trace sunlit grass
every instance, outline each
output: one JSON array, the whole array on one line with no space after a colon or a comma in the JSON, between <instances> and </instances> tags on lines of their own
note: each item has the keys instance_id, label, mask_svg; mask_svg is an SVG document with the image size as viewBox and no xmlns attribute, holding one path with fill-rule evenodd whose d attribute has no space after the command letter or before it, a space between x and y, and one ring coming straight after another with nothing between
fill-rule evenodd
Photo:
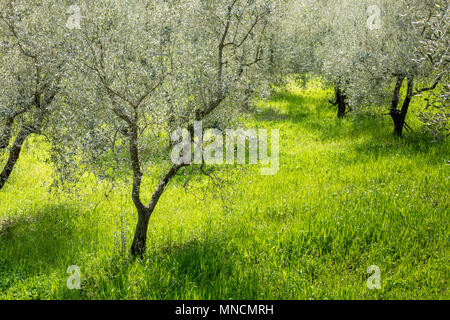
<instances>
[{"instance_id":1,"label":"sunlit grass","mask_svg":"<svg viewBox=\"0 0 450 320\"><path fill-rule=\"evenodd\" d=\"M314 80L304 89L291 84L266 101L259 102L258 111L248 126L280 130L280 172L274 176L260 176L258 167L230 168L221 174L226 183L218 188L206 178L191 181L187 190L183 188L184 179L176 179L163 196L151 220L146 258L142 261L134 261L120 254L120 231L124 228L129 248L135 226L136 216L126 187L110 190L108 184L87 176L82 180L81 192L49 193L51 169L45 162L45 150L37 150L30 145L25 151L11 180L0 194L0 299L41 299L395 299L448 299L449 260L449 168L449 145L447 141L436 142L413 132L400 139L393 137L391 120L386 117L337 120L334 108L328 102L333 92ZM381 268L382 289L370 291L366 285L366 268L375 264ZM81 268L82 290L67 290L68 265L77 265ZM145 197L149 198L157 180L150 178L144 183Z\"/></svg>"}]
</instances>

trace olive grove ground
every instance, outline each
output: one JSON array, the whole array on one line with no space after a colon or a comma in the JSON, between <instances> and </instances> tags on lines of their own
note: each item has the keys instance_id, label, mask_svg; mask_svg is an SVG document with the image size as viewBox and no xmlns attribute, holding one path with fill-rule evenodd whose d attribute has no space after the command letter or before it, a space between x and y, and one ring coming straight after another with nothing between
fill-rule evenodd
<instances>
[{"instance_id":1,"label":"olive grove ground","mask_svg":"<svg viewBox=\"0 0 450 320\"><path fill-rule=\"evenodd\" d=\"M448 299L449 266L448 262L449 162L449 140L436 141L419 133L409 133L403 138L393 137L389 118L383 116L336 119L335 109L329 103L334 91L315 80L303 89L293 83L279 89L270 99L259 103L258 112L247 120L249 127L280 129L280 170L276 176L261 176L259 166L228 167L218 175L222 182L218 185L207 176L186 181L187 171L181 171L167 190L152 219L148 234L149 247L143 260L127 258L137 218L127 188L117 182L116 188L87 174L73 191L65 192L52 190L52 168L45 163L49 153L32 142L25 144L25 151L10 181L0 193L0 299L392 299ZM68 290L66 268L77 265L81 272L81 290ZM381 290L368 290L367 267L377 265L381 272ZM411 126L420 127L413 110L420 109L420 101L415 101L408 119ZM154 185L159 177L155 168L143 184Z\"/></svg>"}]
</instances>

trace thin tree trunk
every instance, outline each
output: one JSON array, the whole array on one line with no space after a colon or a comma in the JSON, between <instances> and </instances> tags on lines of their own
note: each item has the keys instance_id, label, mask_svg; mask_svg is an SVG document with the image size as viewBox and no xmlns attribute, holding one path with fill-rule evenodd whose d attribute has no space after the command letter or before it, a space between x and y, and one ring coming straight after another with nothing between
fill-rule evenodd
<instances>
[{"instance_id":1,"label":"thin tree trunk","mask_svg":"<svg viewBox=\"0 0 450 320\"><path fill-rule=\"evenodd\" d=\"M131 250L132 256L142 256L145 252L146 246L148 225L150 218L170 180L175 176L180 169L188 164L173 165L164 177L159 183L154 193L148 206L144 205L141 200L140 195L141 180L142 176L137 145L138 137L138 115L137 110L138 104L134 106L135 114L134 119L125 119L132 127L132 131L130 135L130 154L134 174L133 185L133 200L138 212L138 222ZM197 109L195 112L195 120L200 121L216 109L225 98L223 83L223 73L224 61L223 56L227 35L230 29L233 7L236 1L228 7L227 19L223 34L220 40L218 49L217 72L217 85L215 99L211 100L204 110ZM191 125L188 128L189 132L193 133L195 127ZM251 30L247 33L250 35ZM191 135L192 139L195 136Z\"/></svg>"},{"instance_id":2,"label":"thin tree trunk","mask_svg":"<svg viewBox=\"0 0 450 320\"><path fill-rule=\"evenodd\" d=\"M185 165L173 165L164 177L159 183L147 207L143 206L138 203L136 206L138 213L138 221L131 249L132 256L138 256L142 257L145 252L147 239L147 232L150 218L154 211L162 195L171 179L176 175L180 168Z\"/></svg>"},{"instance_id":3,"label":"thin tree trunk","mask_svg":"<svg viewBox=\"0 0 450 320\"><path fill-rule=\"evenodd\" d=\"M151 213L142 202L140 196L142 177L139 155L138 142L138 129L136 125L132 125L130 128L129 143L130 156L133 172L133 181L132 198L138 213L138 222L136 228L132 246L131 249L132 256L141 256L145 253L148 225ZM137 119L135 119L135 123L137 123Z\"/></svg>"},{"instance_id":4,"label":"thin tree trunk","mask_svg":"<svg viewBox=\"0 0 450 320\"><path fill-rule=\"evenodd\" d=\"M394 90L390 113L389 113L393 121L394 125L394 134L398 136L402 134L401 133L403 129L403 121L401 117L401 113L398 109L398 105L400 101L400 93L405 77L404 75L400 75L397 77L397 81Z\"/></svg>"},{"instance_id":5,"label":"thin tree trunk","mask_svg":"<svg viewBox=\"0 0 450 320\"><path fill-rule=\"evenodd\" d=\"M396 135L400 136L402 135L405 124L406 117L409 109L410 104L414 94L413 95L414 83L414 79L415 78L412 77L408 78L408 85L407 94L401 109L401 115L402 123L401 121L402 127L401 125L400 131L396 131Z\"/></svg>"},{"instance_id":6,"label":"thin tree trunk","mask_svg":"<svg viewBox=\"0 0 450 320\"><path fill-rule=\"evenodd\" d=\"M138 219L131 249L131 254L136 257L142 257L146 251L147 234L150 218L164 191L170 181L176 174L183 165L173 165L164 177L159 183L154 193L148 206L144 205L141 199L141 190L142 176L138 145L138 127L134 125L130 127L129 143L130 157L133 170L133 183L132 198L138 214ZM137 118L134 118L135 122L137 123Z\"/></svg>"},{"instance_id":7,"label":"thin tree trunk","mask_svg":"<svg viewBox=\"0 0 450 320\"><path fill-rule=\"evenodd\" d=\"M138 222L136 226L135 232L131 249L131 254L136 257L141 257L144 255L146 247L148 226L151 214L149 210L137 208L138 214Z\"/></svg>"},{"instance_id":8,"label":"thin tree trunk","mask_svg":"<svg viewBox=\"0 0 450 320\"><path fill-rule=\"evenodd\" d=\"M391 110L396 110L398 106L400 99L400 91L404 81L405 77L406 76L401 75L397 77L396 87L395 85L394 91L393 98L391 106Z\"/></svg>"},{"instance_id":9,"label":"thin tree trunk","mask_svg":"<svg viewBox=\"0 0 450 320\"><path fill-rule=\"evenodd\" d=\"M6 182L9 178L19 158L22 148L24 142L27 138L33 131L29 128L24 125L19 132L16 138L10 151L8 160L3 170L0 175L0 190L2 189Z\"/></svg>"},{"instance_id":10,"label":"thin tree trunk","mask_svg":"<svg viewBox=\"0 0 450 320\"><path fill-rule=\"evenodd\" d=\"M253 94L253 90L248 86L244 93L243 110L247 112L251 111L250 103L251 95Z\"/></svg>"},{"instance_id":11,"label":"thin tree trunk","mask_svg":"<svg viewBox=\"0 0 450 320\"><path fill-rule=\"evenodd\" d=\"M338 118L343 118L346 114L347 105L346 96L342 89L338 86L336 86L335 89L335 104L338 108L338 112L337 114Z\"/></svg>"},{"instance_id":12,"label":"thin tree trunk","mask_svg":"<svg viewBox=\"0 0 450 320\"><path fill-rule=\"evenodd\" d=\"M394 90L394 94L390 112L390 115L393 121L394 125L394 135L399 137L403 135L403 130L405 126L405 121L409 108L412 99L414 95L413 93L414 83L414 77L408 77L407 80L408 84L407 93L401 109L402 110L398 110L398 106L400 99L400 92L403 82L405 78L404 76L399 76Z\"/></svg>"},{"instance_id":13,"label":"thin tree trunk","mask_svg":"<svg viewBox=\"0 0 450 320\"><path fill-rule=\"evenodd\" d=\"M11 139L12 129L14 122L14 117L10 117L6 119L5 125L2 133L0 136L0 150L3 149L7 148L9 144Z\"/></svg>"},{"instance_id":14,"label":"thin tree trunk","mask_svg":"<svg viewBox=\"0 0 450 320\"><path fill-rule=\"evenodd\" d=\"M12 135L13 126L16 118L17 117L21 115L27 111L27 108L25 108L18 111L17 111L8 117L6 119L4 128L2 133L0 136L0 149L4 149L8 147L9 146Z\"/></svg>"}]
</instances>

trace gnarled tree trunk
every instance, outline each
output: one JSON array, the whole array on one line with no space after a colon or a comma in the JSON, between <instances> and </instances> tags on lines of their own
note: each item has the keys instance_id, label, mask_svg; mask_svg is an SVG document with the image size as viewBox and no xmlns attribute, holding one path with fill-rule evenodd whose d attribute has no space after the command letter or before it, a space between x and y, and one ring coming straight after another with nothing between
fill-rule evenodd
<instances>
[{"instance_id":1,"label":"gnarled tree trunk","mask_svg":"<svg viewBox=\"0 0 450 320\"><path fill-rule=\"evenodd\" d=\"M144 206L140 199L140 196L137 194L133 194L134 203L138 212L138 220L133 241L131 248L131 252L133 256L138 256L142 257L145 252L147 239L147 232L150 218L154 211L163 193L170 181L185 164L181 164L179 165L173 165L164 177L159 183L154 193L148 206ZM136 180L134 181L139 184L139 189L137 183L133 187L134 191L140 189L140 181ZM135 197L138 196L139 198Z\"/></svg>"},{"instance_id":2,"label":"gnarled tree trunk","mask_svg":"<svg viewBox=\"0 0 450 320\"><path fill-rule=\"evenodd\" d=\"M9 178L19 158L22 148L23 144L27 138L33 131L28 126L23 126L19 132L16 138L10 151L8 160L3 170L0 175L0 190L2 189L6 182Z\"/></svg>"},{"instance_id":3,"label":"gnarled tree trunk","mask_svg":"<svg viewBox=\"0 0 450 320\"><path fill-rule=\"evenodd\" d=\"M345 93L341 88L339 85L335 86L335 100L330 102L338 108L337 114L338 118L342 118L345 117L347 110L347 98Z\"/></svg>"},{"instance_id":4,"label":"gnarled tree trunk","mask_svg":"<svg viewBox=\"0 0 450 320\"><path fill-rule=\"evenodd\" d=\"M403 82L406 77L404 76L398 76L396 85L394 90L394 94L392 103L390 113L389 113L393 121L394 125L394 135L398 136L402 136L404 127L408 125L405 123L406 118L413 95L414 82L414 78L410 75L407 79L408 84L407 93L401 109L402 110L398 110L398 106L400 99L400 92Z\"/></svg>"},{"instance_id":5,"label":"gnarled tree trunk","mask_svg":"<svg viewBox=\"0 0 450 320\"><path fill-rule=\"evenodd\" d=\"M135 232L131 249L131 254L134 256L138 256L142 257L145 252L147 239L147 234L149 222L151 214L150 210L142 209L138 209L138 222L136 226Z\"/></svg>"},{"instance_id":6,"label":"gnarled tree trunk","mask_svg":"<svg viewBox=\"0 0 450 320\"><path fill-rule=\"evenodd\" d=\"M170 180L176 175L180 168L185 164L173 165L167 173L159 183L152 197L148 206L144 205L141 199L141 190L142 176L141 165L139 156L138 141L137 113L134 119L134 121L131 121L129 136L129 147L131 163L133 170L133 180L132 199L135 205L138 215L138 219L131 249L131 254L136 257L142 257L145 253L147 238L147 234L150 218Z\"/></svg>"},{"instance_id":7,"label":"gnarled tree trunk","mask_svg":"<svg viewBox=\"0 0 450 320\"><path fill-rule=\"evenodd\" d=\"M12 129L14 122L14 118L12 117L10 117L6 119L5 125L3 131L0 136L0 149L4 149L7 148L10 142L12 133Z\"/></svg>"},{"instance_id":8,"label":"gnarled tree trunk","mask_svg":"<svg viewBox=\"0 0 450 320\"><path fill-rule=\"evenodd\" d=\"M137 103L126 101L131 105L133 113L131 117L119 111L115 111L117 115L128 123L131 131L129 135L130 151L130 155L133 172L133 190L132 195L133 201L138 212L138 220L131 250L132 255L137 256L142 256L146 248L148 224L151 216L169 182L177 173L182 167L189 166L191 163L174 164L166 174L160 181L148 205L144 205L141 200L140 193L142 173L139 157L138 142L139 123L138 114L139 105L145 97L143 99L139 99ZM224 49L229 46L239 47L245 43L254 30L255 26L259 23L264 15L258 15L244 37L239 43L235 43L235 39L231 42L226 42L230 29L233 16L233 8L237 2L236 0L228 6L226 22L224 26L224 30L219 40L217 63L217 77L216 92L207 103L201 108L195 110L195 121L201 121L215 110L225 99L227 94L224 88L224 66L228 63L224 57ZM238 75L241 76L245 69L257 63L262 60L261 54L262 50L258 49L254 60L247 63L241 61L241 64ZM191 124L186 127L191 134L191 139L193 139L194 126ZM114 94L114 90L108 90ZM118 96L123 100L122 95ZM100 78L103 82L105 78ZM191 143L195 141L191 140Z\"/></svg>"}]
</instances>

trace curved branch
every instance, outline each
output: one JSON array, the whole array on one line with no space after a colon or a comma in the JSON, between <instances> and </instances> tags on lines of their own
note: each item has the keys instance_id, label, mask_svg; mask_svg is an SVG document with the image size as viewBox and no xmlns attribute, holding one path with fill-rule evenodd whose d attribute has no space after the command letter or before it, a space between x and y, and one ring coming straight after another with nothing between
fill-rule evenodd
<instances>
[{"instance_id":1,"label":"curved branch","mask_svg":"<svg viewBox=\"0 0 450 320\"><path fill-rule=\"evenodd\" d=\"M426 87L418 90L414 93L413 94L413 95L417 95L424 92L434 90L437 86L441 80L447 72L446 70L438 75L434 81L434 82L430 87Z\"/></svg>"}]
</instances>

